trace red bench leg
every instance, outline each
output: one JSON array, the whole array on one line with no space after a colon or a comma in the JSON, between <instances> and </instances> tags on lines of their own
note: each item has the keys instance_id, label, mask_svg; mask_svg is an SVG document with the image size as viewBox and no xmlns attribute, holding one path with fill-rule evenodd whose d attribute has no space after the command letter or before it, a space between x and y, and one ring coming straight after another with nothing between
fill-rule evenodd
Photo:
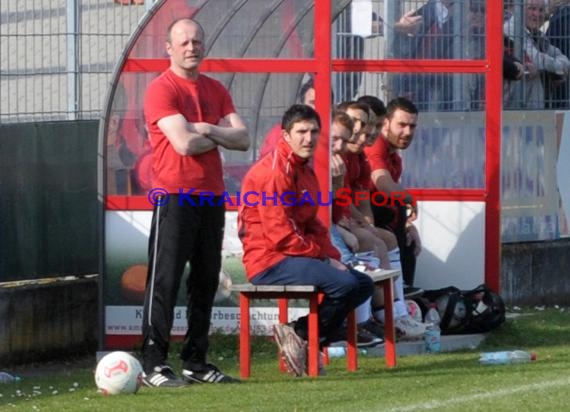
<instances>
[{"instance_id":1,"label":"red bench leg","mask_svg":"<svg viewBox=\"0 0 570 412\"><path fill-rule=\"evenodd\" d=\"M244 293L240 293L240 374L241 378L249 378L250 376L251 355L250 340L250 306L249 297Z\"/></svg>"},{"instance_id":2,"label":"red bench leg","mask_svg":"<svg viewBox=\"0 0 570 412\"><path fill-rule=\"evenodd\" d=\"M278 313L279 323L284 324L288 323L288 298L279 298L278 301ZM279 368L281 372L287 372L287 368L283 359L280 353L278 353Z\"/></svg>"},{"instance_id":3,"label":"red bench leg","mask_svg":"<svg viewBox=\"0 0 570 412\"><path fill-rule=\"evenodd\" d=\"M391 279L388 279L382 282L384 295L385 315L385 355L387 368L388 367L392 368L396 366L396 351L395 334L393 310L393 283Z\"/></svg>"},{"instance_id":4,"label":"red bench leg","mask_svg":"<svg viewBox=\"0 0 570 412\"><path fill-rule=\"evenodd\" d=\"M318 376L319 372L318 364L319 352L319 337L318 314L318 294L313 294L310 298L309 304L308 327L308 375L312 377Z\"/></svg>"},{"instance_id":5,"label":"red bench leg","mask_svg":"<svg viewBox=\"0 0 570 412\"><path fill-rule=\"evenodd\" d=\"M357 358L358 356L357 345L356 328L356 324L355 311L351 310L347 318L347 371L356 371L358 368L358 362Z\"/></svg>"}]
</instances>

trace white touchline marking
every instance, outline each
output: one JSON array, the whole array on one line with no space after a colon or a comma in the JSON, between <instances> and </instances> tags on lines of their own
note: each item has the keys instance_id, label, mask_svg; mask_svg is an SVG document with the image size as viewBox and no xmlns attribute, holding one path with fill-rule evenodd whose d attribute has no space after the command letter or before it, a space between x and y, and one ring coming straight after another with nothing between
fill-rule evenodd
<instances>
[{"instance_id":1,"label":"white touchline marking","mask_svg":"<svg viewBox=\"0 0 570 412\"><path fill-rule=\"evenodd\" d=\"M507 388L494 391L463 396L445 400L434 400L412 405L403 406L389 409L390 412L401 412L436 409L447 406L457 405L473 401L498 397L509 395L521 392L526 392L539 389L544 389L552 387L562 386L570 384L570 378L565 378L552 381L548 381L537 383Z\"/></svg>"}]
</instances>

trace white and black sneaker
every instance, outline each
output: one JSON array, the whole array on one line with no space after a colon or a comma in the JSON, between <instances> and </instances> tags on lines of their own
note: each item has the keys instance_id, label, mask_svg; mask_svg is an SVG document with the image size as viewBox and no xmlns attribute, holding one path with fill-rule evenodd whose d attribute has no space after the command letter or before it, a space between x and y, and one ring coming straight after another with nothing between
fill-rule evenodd
<instances>
[{"instance_id":1,"label":"white and black sneaker","mask_svg":"<svg viewBox=\"0 0 570 412\"><path fill-rule=\"evenodd\" d=\"M212 364L207 364L205 370L195 371L187 369L183 369L182 374L182 379L188 383L239 383L240 380L232 377L221 372L217 367Z\"/></svg>"},{"instance_id":2,"label":"white and black sneaker","mask_svg":"<svg viewBox=\"0 0 570 412\"><path fill-rule=\"evenodd\" d=\"M295 333L294 327L287 324L275 324L273 327L275 341L279 348L280 354L288 371L296 376L301 376L304 374L307 367L307 342Z\"/></svg>"},{"instance_id":3,"label":"white and black sneaker","mask_svg":"<svg viewBox=\"0 0 570 412\"><path fill-rule=\"evenodd\" d=\"M177 387L187 386L186 382L178 378L169 365L161 365L159 366L155 366L153 372L144 375L143 380L144 384L149 387L168 387L172 388Z\"/></svg>"}]
</instances>

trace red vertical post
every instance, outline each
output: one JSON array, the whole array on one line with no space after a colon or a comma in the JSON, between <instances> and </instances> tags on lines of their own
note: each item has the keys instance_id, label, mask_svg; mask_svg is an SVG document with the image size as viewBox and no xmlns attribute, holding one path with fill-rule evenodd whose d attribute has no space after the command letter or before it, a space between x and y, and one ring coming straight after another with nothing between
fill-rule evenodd
<instances>
[{"instance_id":1,"label":"red vertical post","mask_svg":"<svg viewBox=\"0 0 570 412\"><path fill-rule=\"evenodd\" d=\"M500 191L501 173L501 167L502 101L503 81L502 76L503 42L490 39L503 39L503 1L487 0L486 9L486 24L487 28L486 45L488 68L485 74L486 78L485 98L486 102L486 125L485 130L486 142L485 165L485 186L487 197L485 215L485 282L494 290L500 293L501 255L501 195Z\"/></svg>"},{"instance_id":2,"label":"red vertical post","mask_svg":"<svg viewBox=\"0 0 570 412\"><path fill-rule=\"evenodd\" d=\"M317 377L319 374L319 367L318 363L319 357L319 338L318 311L319 299L318 294L312 293L309 298L308 332L308 360L307 364L308 368L308 375L312 377Z\"/></svg>"},{"instance_id":3,"label":"red vertical post","mask_svg":"<svg viewBox=\"0 0 570 412\"><path fill-rule=\"evenodd\" d=\"M314 167L319 183L322 194L321 199L327 203L330 184L329 149L330 149L329 135L331 100L331 71L332 67L331 50L331 28L332 8L330 0L315 0L314 24L315 32L314 57L316 61L315 86L316 102L316 109L321 118L322 124L321 132L315 156ZM329 228L330 220L330 208L324 206L319 208L318 216L325 225Z\"/></svg>"},{"instance_id":4,"label":"red vertical post","mask_svg":"<svg viewBox=\"0 0 570 412\"><path fill-rule=\"evenodd\" d=\"M390 278L382 281L383 293L385 305L384 309L385 317L385 359L387 367L392 368L396 366L396 348L394 324L393 303L393 280Z\"/></svg>"},{"instance_id":5,"label":"red vertical post","mask_svg":"<svg viewBox=\"0 0 570 412\"><path fill-rule=\"evenodd\" d=\"M329 154L330 144L329 139L331 96L331 71L332 67L331 50L331 31L332 5L330 0L315 0L314 16L314 29L315 33L314 56L316 63L315 79L316 109L321 119L321 131L315 155L314 164L315 173L319 182L322 198L325 203L329 200L327 194L330 189L330 177ZM318 299L314 298L310 302L309 327L309 372L309 376L318 376L318 347L319 343L318 326ZM321 206L318 212L319 219L328 227L330 226L330 208Z\"/></svg>"}]
</instances>

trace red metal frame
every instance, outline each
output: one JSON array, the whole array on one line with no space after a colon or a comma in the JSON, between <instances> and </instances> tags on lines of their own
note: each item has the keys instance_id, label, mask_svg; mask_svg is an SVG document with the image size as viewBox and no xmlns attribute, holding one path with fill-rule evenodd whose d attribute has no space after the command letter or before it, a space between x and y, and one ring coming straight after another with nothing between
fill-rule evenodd
<instances>
[{"instance_id":1,"label":"red metal frame","mask_svg":"<svg viewBox=\"0 0 570 412\"><path fill-rule=\"evenodd\" d=\"M321 1L315 0L315 19L315 50L314 55L317 62L315 73L315 78L316 110L320 115L322 123L321 134L315 155L314 167L316 175L319 181L321 190L328 192L330 188L330 184L329 147L330 149L329 136L330 110L332 104L331 99L331 71L332 67L331 58L332 50L330 30L330 25L332 14L332 2L325 0ZM330 208L320 207L318 217L328 226L330 222Z\"/></svg>"},{"instance_id":2,"label":"red metal frame","mask_svg":"<svg viewBox=\"0 0 570 412\"><path fill-rule=\"evenodd\" d=\"M455 189L451 190L443 189L412 189L410 191L415 198L424 201L477 201L484 202L487 198L487 194L485 190L481 189ZM106 197L105 206L106 210L152 210L153 208L147 197L143 195L137 196L112 195ZM226 209L230 211L238 211L237 201L235 196L230 196L231 204L229 201L226 205Z\"/></svg>"},{"instance_id":3,"label":"red metal frame","mask_svg":"<svg viewBox=\"0 0 570 412\"><path fill-rule=\"evenodd\" d=\"M251 377L251 326L250 317L251 301L259 299L277 299L279 312L278 313L279 323L287 324L289 320L288 313L288 299L301 299L309 301L308 327L308 351L307 372L308 376L315 377L319 376L319 344L318 321L318 305L323 296L321 292L273 292L239 291L240 309L240 334L239 338L240 344L240 378L247 378ZM354 311L351 311L348 317L348 329L349 333L348 342L347 371L357 371L356 323ZM283 361L279 356L280 371L287 371Z\"/></svg>"},{"instance_id":4,"label":"red metal frame","mask_svg":"<svg viewBox=\"0 0 570 412\"><path fill-rule=\"evenodd\" d=\"M431 72L454 73L483 73L486 77L486 114L485 188L480 190L438 190L430 189L413 191L418 200L468 200L485 202L485 282L496 291L500 291L500 170L501 148L502 74L503 41L490 41L503 38L503 2L487 0L486 5L487 10L486 21L487 31L486 44L487 58L480 60L344 60L331 58L330 18L332 14L331 2L327 0L315 0L315 55L313 59L205 59L202 68L204 72L248 72L311 73L315 74L316 106L323 120L322 136L328 136L329 120L331 72L369 71L374 72ZM152 210L146 196L107 196L105 202L106 210ZM329 191L328 139L322 138L318 147L315 160L315 170L322 189ZM128 59L123 68L123 72L161 72L168 67L168 59ZM320 218L325 222L329 221L329 208L320 208ZM106 343L112 343L115 337L107 335ZM126 337L121 336L122 343Z\"/></svg>"},{"instance_id":5,"label":"red metal frame","mask_svg":"<svg viewBox=\"0 0 570 412\"><path fill-rule=\"evenodd\" d=\"M385 342L385 359L387 367L394 368L397 362L396 355L396 341L393 305L392 304L394 296L393 291L393 283L392 279L386 279L380 283L383 289L383 294L385 305L385 332L384 336Z\"/></svg>"},{"instance_id":6,"label":"red metal frame","mask_svg":"<svg viewBox=\"0 0 570 412\"><path fill-rule=\"evenodd\" d=\"M314 72L316 67L316 63L315 59L232 59L213 59L207 58L202 62L200 67L201 71L214 73L219 72L264 73L268 72L295 73ZM161 72L165 70L169 67L169 59L128 59L125 64L122 72Z\"/></svg>"},{"instance_id":7,"label":"red metal frame","mask_svg":"<svg viewBox=\"0 0 570 412\"><path fill-rule=\"evenodd\" d=\"M486 137L485 172L487 196L485 218L485 281L493 290L500 292L501 243L500 184L501 168L500 164L501 160L502 100L503 83L502 74L503 46L503 1L497 1L487 0L487 9L486 24L487 28L486 45L487 57L489 68L486 77Z\"/></svg>"}]
</instances>

